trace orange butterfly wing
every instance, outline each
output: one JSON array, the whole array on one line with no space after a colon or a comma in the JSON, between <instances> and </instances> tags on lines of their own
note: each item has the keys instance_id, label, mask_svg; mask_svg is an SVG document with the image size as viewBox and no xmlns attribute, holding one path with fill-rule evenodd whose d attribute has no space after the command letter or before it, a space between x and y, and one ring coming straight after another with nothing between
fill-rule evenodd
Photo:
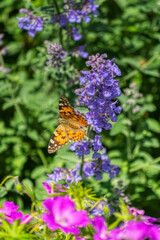
<instances>
[{"instance_id":1,"label":"orange butterfly wing","mask_svg":"<svg viewBox=\"0 0 160 240\"><path fill-rule=\"evenodd\" d=\"M71 119L77 123L81 126L86 127L88 126L86 119L81 114L77 114L74 110L74 109L70 104L67 98L66 98L62 96L60 99L59 104L59 112L61 117L67 119Z\"/></svg>"},{"instance_id":2,"label":"orange butterfly wing","mask_svg":"<svg viewBox=\"0 0 160 240\"><path fill-rule=\"evenodd\" d=\"M65 128L63 125L64 124L60 124L56 129L53 134L50 140L48 147L48 153L53 153L58 149L61 147L66 145L69 141L69 139L66 133Z\"/></svg>"},{"instance_id":3,"label":"orange butterfly wing","mask_svg":"<svg viewBox=\"0 0 160 240\"><path fill-rule=\"evenodd\" d=\"M65 129L70 142L78 141L82 140L85 136L86 135L86 131L85 130L81 128L77 129L69 127L69 125L65 126Z\"/></svg>"},{"instance_id":4,"label":"orange butterfly wing","mask_svg":"<svg viewBox=\"0 0 160 240\"><path fill-rule=\"evenodd\" d=\"M48 147L48 153L53 153L58 149L63 146L64 146L69 142L79 141L80 140L84 138L86 134L86 131L81 127L84 126L84 127L88 126L86 119L80 114L77 114L71 106L69 102L65 97L61 97L60 100L59 105L59 109L60 115L62 119L59 120L60 124L56 129L53 134L50 140Z\"/></svg>"}]
</instances>

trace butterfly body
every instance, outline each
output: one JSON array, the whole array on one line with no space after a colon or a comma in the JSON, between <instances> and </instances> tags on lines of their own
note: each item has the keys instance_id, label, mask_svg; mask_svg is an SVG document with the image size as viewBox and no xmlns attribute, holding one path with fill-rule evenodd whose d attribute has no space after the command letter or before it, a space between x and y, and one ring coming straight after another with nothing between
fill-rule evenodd
<instances>
[{"instance_id":1,"label":"butterfly body","mask_svg":"<svg viewBox=\"0 0 160 240\"><path fill-rule=\"evenodd\" d=\"M85 118L85 117L82 116L82 114L76 113L72 107L71 106L69 102L65 97L61 97L60 99L59 106L59 111L61 118L58 118L57 120L60 124L56 129L53 134L51 139L50 140L48 148L48 153L53 153L59 148L65 145L69 142L79 141L80 140L84 138L86 134L86 130L85 130L81 127L87 127L87 122Z\"/></svg>"}]
</instances>

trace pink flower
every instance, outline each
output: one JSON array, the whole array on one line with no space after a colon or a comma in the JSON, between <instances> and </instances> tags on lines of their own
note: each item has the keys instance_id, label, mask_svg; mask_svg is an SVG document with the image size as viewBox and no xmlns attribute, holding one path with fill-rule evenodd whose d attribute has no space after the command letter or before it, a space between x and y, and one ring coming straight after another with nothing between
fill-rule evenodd
<instances>
[{"instance_id":1,"label":"pink flower","mask_svg":"<svg viewBox=\"0 0 160 240\"><path fill-rule=\"evenodd\" d=\"M0 209L0 213L3 213L4 215L3 219L4 219L10 223L11 224L13 224L13 221L16 220L21 219L20 225L21 223L26 224L32 219L30 215L27 215L23 216L22 212L17 212L17 211L19 207L14 204L14 202L6 202L3 204L3 208Z\"/></svg>"},{"instance_id":2,"label":"pink flower","mask_svg":"<svg viewBox=\"0 0 160 240\"><path fill-rule=\"evenodd\" d=\"M158 226L156 225L146 224L145 222L139 221L130 221L122 228L113 229L109 234L108 240L121 240L125 239L130 240L147 240L145 239L154 240L160 240L160 230Z\"/></svg>"},{"instance_id":3,"label":"pink flower","mask_svg":"<svg viewBox=\"0 0 160 240\"><path fill-rule=\"evenodd\" d=\"M142 221L146 223L150 223L149 224L154 222L158 222L160 221L159 217L158 219L156 218L145 215L144 216L145 212L144 210L140 210L134 207L131 207L127 206L128 210L131 215L135 217L139 217L140 216Z\"/></svg>"},{"instance_id":4,"label":"pink flower","mask_svg":"<svg viewBox=\"0 0 160 240\"><path fill-rule=\"evenodd\" d=\"M87 215L87 211L83 210L76 211L74 202L67 196L58 196L54 198L49 198L44 201L43 204L48 213L44 213L42 216L43 221L47 224L48 228L54 231L58 229L61 229L64 233L79 234L80 230L76 228L79 227L86 227L90 222L89 218Z\"/></svg>"},{"instance_id":5,"label":"pink flower","mask_svg":"<svg viewBox=\"0 0 160 240\"><path fill-rule=\"evenodd\" d=\"M104 218L100 216L96 216L92 222L92 224L94 227L96 233L93 235L93 239L96 240L106 240L107 238L107 227L106 222Z\"/></svg>"},{"instance_id":6,"label":"pink flower","mask_svg":"<svg viewBox=\"0 0 160 240\"><path fill-rule=\"evenodd\" d=\"M127 206L129 212L132 216L137 217L141 215L143 216L145 212L143 211L145 210L140 210L134 207Z\"/></svg>"}]
</instances>

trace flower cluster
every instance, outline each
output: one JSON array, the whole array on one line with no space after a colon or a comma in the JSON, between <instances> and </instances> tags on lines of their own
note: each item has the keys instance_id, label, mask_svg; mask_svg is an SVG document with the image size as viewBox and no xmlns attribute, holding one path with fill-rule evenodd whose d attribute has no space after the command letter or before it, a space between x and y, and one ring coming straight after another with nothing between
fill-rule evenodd
<instances>
[{"instance_id":1,"label":"flower cluster","mask_svg":"<svg viewBox=\"0 0 160 240\"><path fill-rule=\"evenodd\" d=\"M48 178L49 177L46 182L49 184L54 183L58 183L58 182L63 180L66 181L66 185L67 184L80 181L82 178L81 176L77 174L77 170L70 169L72 170L66 169L68 168L63 169L59 167L57 167L53 170L53 174L48 174Z\"/></svg>"},{"instance_id":2,"label":"flower cluster","mask_svg":"<svg viewBox=\"0 0 160 240\"><path fill-rule=\"evenodd\" d=\"M26 9L20 9L20 13L26 13L25 17L20 17L22 18L17 17L18 21L18 25L20 29L23 29L28 31L28 33L31 37L35 37L37 31L38 32L43 30L43 19L40 17L35 16L32 12Z\"/></svg>"},{"instance_id":3,"label":"flower cluster","mask_svg":"<svg viewBox=\"0 0 160 240\"><path fill-rule=\"evenodd\" d=\"M94 209L95 211L91 212L92 216L93 217L89 217L87 211L83 209L77 209L77 205L75 203L70 197L66 195L67 196L57 196L48 198L43 201L43 207L41 217L41 226L45 223L53 238L57 238L58 235L62 233L66 234L70 234L75 237L76 240L85 240L87 235L89 239L98 240L125 240L123 239L132 240L144 240L148 239L153 240L160 240L160 229L158 225L154 224L150 217L144 215L144 211L133 208L128 207L128 212L133 216L131 221L130 218L125 218L127 219L119 222L121 222L119 226L117 226L117 221L115 222L117 227L111 230L110 231L104 216L96 216L99 215L104 215L104 202L102 201L98 203L101 205L99 209ZM22 212L17 212L19 207L12 202L5 202L0 210L1 219L5 220L11 224L13 224L15 220L20 220L20 224L28 224L32 218L28 215L23 216ZM3 227L3 221L0 226ZM89 228L86 227L90 224Z\"/></svg>"},{"instance_id":4,"label":"flower cluster","mask_svg":"<svg viewBox=\"0 0 160 240\"><path fill-rule=\"evenodd\" d=\"M86 22L89 22L91 19L89 15L90 15L92 12L94 17L97 17L98 12L97 9L100 6L94 4L95 0L82 0L82 2L78 3L77 3L74 1L68 0L63 1L65 2L64 8L66 11L67 12L68 20L71 23L79 23L83 20L82 19Z\"/></svg>"},{"instance_id":5,"label":"flower cluster","mask_svg":"<svg viewBox=\"0 0 160 240\"><path fill-rule=\"evenodd\" d=\"M92 220L92 224L95 230L95 234L93 235L93 239L96 240L121 240L125 239L130 240L146 240L144 239L159 240L160 238L160 229L157 225L149 224L144 223L146 222L140 221L129 221L124 222L121 226L109 231L108 230L105 219L103 217L97 216Z\"/></svg>"},{"instance_id":6,"label":"flower cluster","mask_svg":"<svg viewBox=\"0 0 160 240\"><path fill-rule=\"evenodd\" d=\"M64 0L64 13L60 14L61 15L54 14L54 15L50 22L53 23L59 22L59 24L61 27L65 27L69 21L69 23L80 23L82 20L86 22L90 22L91 18L90 19L90 14L93 13L93 17L97 17L98 12L97 9L99 6L100 5L95 5L94 2L96 0L82 0L82 2L78 3L75 1L68 0ZM78 32L78 27L77 30ZM75 39L78 40L80 39Z\"/></svg>"},{"instance_id":7,"label":"flower cluster","mask_svg":"<svg viewBox=\"0 0 160 240\"><path fill-rule=\"evenodd\" d=\"M93 13L93 17L97 17L98 12L97 9L99 6L100 5L95 5L94 2L96 0L82 0L81 2L77 3L76 1L68 0L64 0L64 11L63 13L59 15L55 14L54 15L50 22L50 23L54 23L58 22L61 27L65 27L68 23L80 23L82 20L88 23L91 19L90 14ZM82 36L79 32L79 28L72 28L71 32L69 29L68 34L72 36L75 41L76 41L80 40Z\"/></svg>"},{"instance_id":8,"label":"flower cluster","mask_svg":"<svg viewBox=\"0 0 160 240\"><path fill-rule=\"evenodd\" d=\"M96 176L95 177L95 179L98 180L102 180L102 173L104 172L109 173L109 177L112 179L113 178L119 173L119 169L118 166L110 164L110 160L108 159L109 160L96 161L88 162L84 163L83 170L84 177ZM101 159L103 159L103 155L102 154ZM104 157L105 158L107 158L106 154Z\"/></svg>"},{"instance_id":9,"label":"flower cluster","mask_svg":"<svg viewBox=\"0 0 160 240\"><path fill-rule=\"evenodd\" d=\"M93 236L93 240L121 240L125 239L130 240L142 240L146 239L159 240L160 234L160 230L158 226L151 223L144 222L140 215L139 220L132 220L123 222L120 226L109 231L105 218L101 216L96 216L91 220L87 215L87 211L83 210L76 210L74 202L67 196L56 196L58 197L50 198L46 199L43 203L43 205L47 213L43 213L42 216L43 221L45 222L49 229L55 231L59 229L65 233L69 233L73 235L77 235L81 234L80 229L78 228L85 227L90 224L94 230ZM76 236L76 239L83 239L82 237ZM104 214L103 210L104 206L102 206L102 211L99 213ZM137 209L138 214L140 213Z\"/></svg>"},{"instance_id":10,"label":"flower cluster","mask_svg":"<svg viewBox=\"0 0 160 240\"><path fill-rule=\"evenodd\" d=\"M64 12L61 14L55 14L53 15L51 21L50 19L50 23L59 23L60 27L64 27L69 23L79 23L83 20L82 19L86 22L90 22L91 18L89 16L92 12L94 17L97 17L98 12L97 9L100 5L95 5L94 2L96 0L83 0L82 3L77 3L74 1L68 0L64 0ZM44 18L35 16L32 12L26 9L20 9L20 13L26 13L26 15L25 16L20 18L18 16L17 18L19 22L18 21L18 26L22 29L24 29L28 31L28 33L31 37L35 37L37 31L42 31L43 29L43 19ZM80 40L82 36L81 35L78 31L79 31L79 28L72 28L71 30L71 34L74 40L76 41Z\"/></svg>"},{"instance_id":11,"label":"flower cluster","mask_svg":"<svg viewBox=\"0 0 160 240\"><path fill-rule=\"evenodd\" d=\"M46 62L46 64L51 66L53 68L57 67L59 68L60 66L65 64L65 60L64 62L63 59L67 54L68 53L63 50L61 45L56 42L57 43L52 44L51 42L47 41L45 41L45 46L46 44L48 54L50 55L50 59Z\"/></svg>"},{"instance_id":12,"label":"flower cluster","mask_svg":"<svg viewBox=\"0 0 160 240\"><path fill-rule=\"evenodd\" d=\"M114 178L119 172L119 170L118 166L114 165L111 164L110 161L105 153L102 154L97 151L101 150L105 151L105 150L102 145L101 140L101 136L97 135L96 135L94 140L85 140L80 142L76 142L70 145L70 149L73 151L76 151L76 155L80 157L84 155L86 155L90 154L90 151L93 151L92 159L93 157L94 161L85 162L83 166L83 174L85 178L92 176L95 176L96 180L101 180L102 178L102 172L106 172L109 173L110 178ZM80 166L78 166L78 169L80 169Z\"/></svg>"},{"instance_id":13,"label":"flower cluster","mask_svg":"<svg viewBox=\"0 0 160 240\"><path fill-rule=\"evenodd\" d=\"M121 107L116 105L118 101L111 101L122 94L121 93L118 83L119 81L114 79L114 77L122 75L120 71L116 64L115 65L114 60L104 60L108 56L105 54L101 55L97 54L94 56L90 56L88 61L86 63L87 66L91 66L92 69L89 71L80 71L84 75L80 77L80 83L85 86L75 91L80 97L80 102L84 104L88 107L90 111L86 114L87 121L89 125L93 125L96 132L100 133L104 127L105 131L109 129L113 126L108 122L110 118L112 122L117 122L117 116L115 115L121 112Z\"/></svg>"},{"instance_id":14,"label":"flower cluster","mask_svg":"<svg viewBox=\"0 0 160 240\"><path fill-rule=\"evenodd\" d=\"M14 220L16 220L21 219L20 224L26 224L32 220L30 219L32 219L30 215L23 215L21 211L17 212L17 211L19 207L20 206L15 205L14 202L6 202L3 204L3 208L0 209L0 213L2 214L2 219L3 219L10 223L11 224L13 224Z\"/></svg>"}]
</instances>

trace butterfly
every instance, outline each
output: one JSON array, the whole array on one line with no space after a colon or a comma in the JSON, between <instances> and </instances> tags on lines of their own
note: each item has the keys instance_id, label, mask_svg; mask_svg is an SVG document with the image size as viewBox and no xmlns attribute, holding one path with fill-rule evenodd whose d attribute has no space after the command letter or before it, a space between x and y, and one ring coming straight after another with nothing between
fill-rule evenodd
<instances>
[{"instance_id":1,"label":"butterfly","mask_svg":"<svg viewBox=\"0 0 160 240\"><path fill-rule=\"evenodd\" d=\"M82 114L76 113L74 109L70 104L67 98L63 96L60 98L59 105L59 113L61 118L58 118L57 120L60 124L56 129L53 134L50 140L48 147L48 153L53 153L58 149L63 146L64 146L70 142L73 142L78 141L82 139L86 136L86 130L85 130L81 127L86 127L88 126L87 122L85 118Z\"/></svg>"}]
</instances>

